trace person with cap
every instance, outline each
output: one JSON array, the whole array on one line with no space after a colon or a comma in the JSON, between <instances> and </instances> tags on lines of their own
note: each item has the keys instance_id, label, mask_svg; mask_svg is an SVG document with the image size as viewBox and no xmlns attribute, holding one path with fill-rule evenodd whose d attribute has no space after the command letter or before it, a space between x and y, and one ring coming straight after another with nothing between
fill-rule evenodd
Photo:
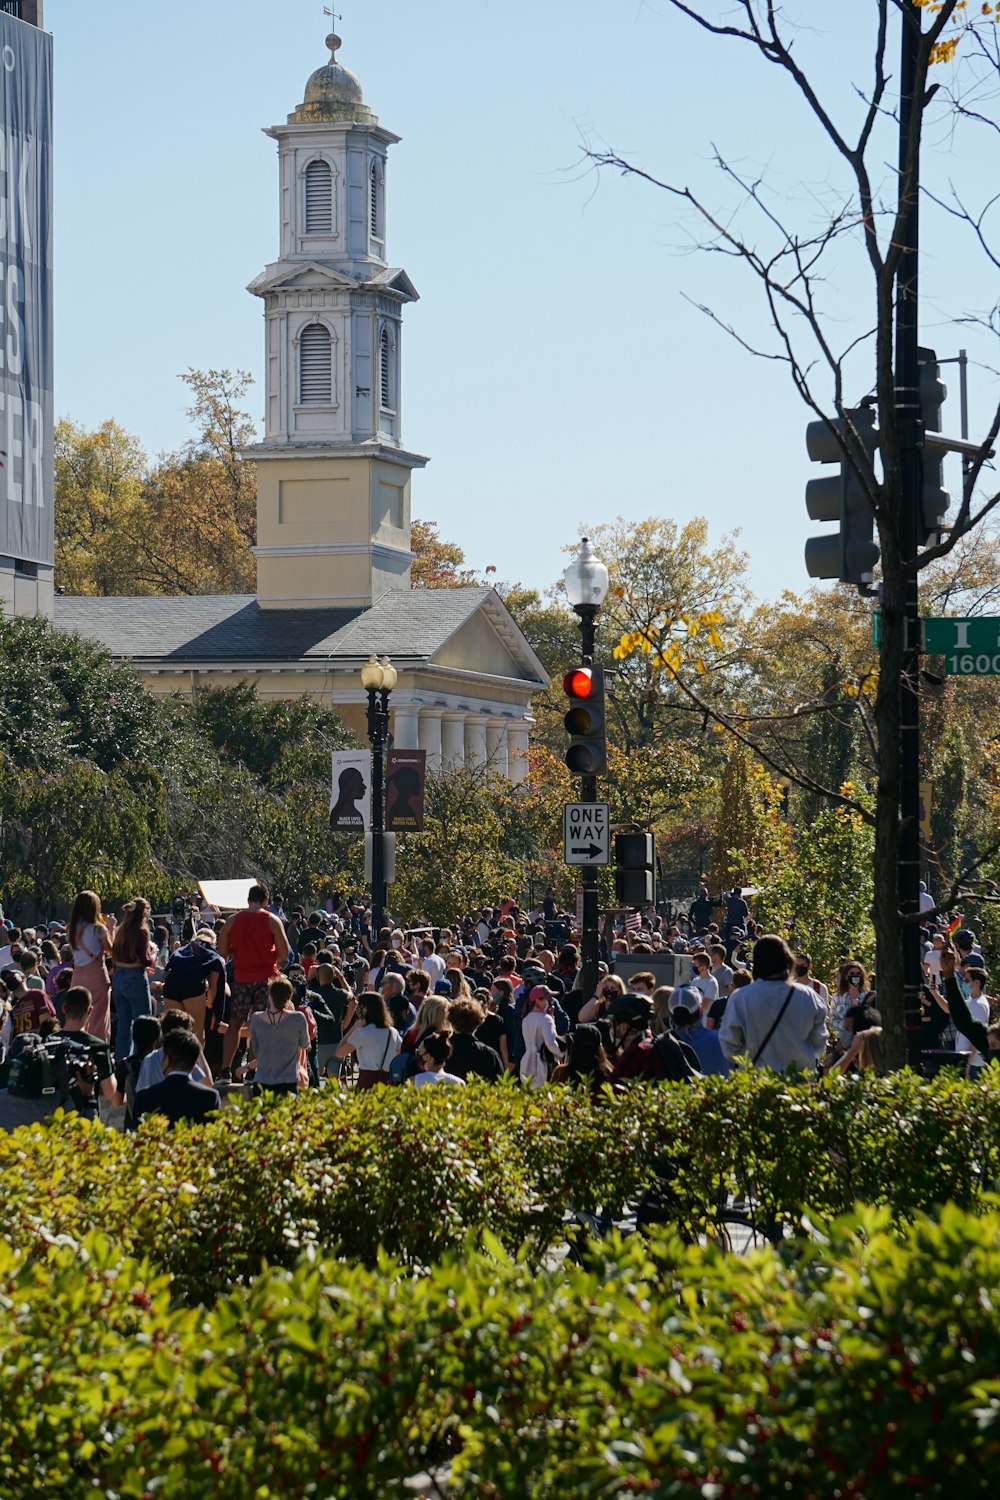
<instances>
[{"instance_id":1,"label":"person with cap","mask_svg":"<svg viewBox=\"0 0 1000 1500\"><path fill-rule=\"evenodd\" d=\"M678 986L672 990L667 1001L673 1032L677 1038L691 1047L698 1059L699 1070L705 1075L729 1075L732 1065L722 1052L718 1031L702 1025L700 994L692 986Z\"/></svg>"},{"instance_id":2,"label":"person with cap","mask_svg":"<svg viewBox=\"0 0 1000 1500\"><path fill-rule=\"evenodd\" d=\"M985 968L985 959L979 947L977 936L972 930L965 928L959 928L955 933L953 939L954 946L958 953L960 966L967 967Z\"/></svg>"},{"instance_id":3,"label":"person with cap","mask_svg":"<svg viewBox=\"0 0 1000 1500\"><path fill-rule=\"evenodd\" d=\"M536 1089L548 1082L550 1065L559 1062L562 1056L562 1048L553 1017L555 992L544 984L536 984L528 993L521 1025L523 1051L519 1065L519 1077Z\"/></svg>"},{"instance_id":4,"label":"person with cap","mask_svg":"<svg viewBox=\"0 0 1000 1500\"><path fill-rule=\"evenodd\" d=\"M612 1084L630 1081L682 1081L699 1076L697 1056L687 1044L668 1032L654 1038L650 1029L654 1003L647 997L630 991L611 1002L610 1017L617 1055L611 1077Z\"/></svg>"}]
</instances>

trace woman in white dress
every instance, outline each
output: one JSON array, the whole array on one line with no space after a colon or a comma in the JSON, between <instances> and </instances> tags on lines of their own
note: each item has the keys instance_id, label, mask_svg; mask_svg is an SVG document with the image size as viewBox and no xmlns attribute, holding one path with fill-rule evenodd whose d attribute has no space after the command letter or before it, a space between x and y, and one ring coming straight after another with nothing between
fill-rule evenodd
<instances>
[{"instance_id":1,"label":"woman in white dress","mask_svg":"<svg viewBox=\"0 0 1000 1500\"><path fill-rule=\"evenodd\" d=\"M529 992L521 1025L525 1049L519 1068L520 1077L535 1089L547 1083L552 1066L561 1060L561 1047L551 1012L554 993L543 985L537 985Z\"/></svg>"}]
</instances>

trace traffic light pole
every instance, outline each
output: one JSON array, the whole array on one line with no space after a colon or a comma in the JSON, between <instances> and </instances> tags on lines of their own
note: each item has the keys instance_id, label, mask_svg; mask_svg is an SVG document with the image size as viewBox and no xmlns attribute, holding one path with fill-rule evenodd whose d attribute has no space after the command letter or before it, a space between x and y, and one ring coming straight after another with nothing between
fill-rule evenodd
<instances>
[{"instance_id":1,"label":"traffic light pole","mask_svg":"<svg viewBox=\"0 0 1000 1500\"><path fill-rule=\"evenodd\" d=\"M589 999L598 991L599 931L598 872L596 866L582 866L581 879L583 902L581 937L581 967L580 986L585 999ZM582 660L584 665L592 667L595 650L597 606L580 604L574 607L580 619L582 642ZM583 774L580 778L581 790L581 802L594 804L598 799L597 776Z\"/></svg>"},{"instance_id":2,"label":"traffic light pole","mask_svg":"<svg viewBox=\"0 0 1000 1500\"><path fill-rule=\"evenodd\" d=\"M915 147L897 284L895 364L896 417L901 469L900 558L905 570L904 627L906 632L900 687L900 831L898 881L899 908L905 919L919 914L920 846L920 734L919 709L920 635L918 574L915 566L920 540L921 495L923 479L918 324L919 136ZM915 98L916 71L921 29L920 10L909 0L902 4L899 141L899 179L902 192L910 169L910 137L917 106ZM912 1066L919 1064L922 973L919 921L903 920L902 959L908 1058Z\"/></svg>"},{"instance_id":3,"label":"traffic light pole","mask_svg":"<svg viewBox=\"0 0 1000 1500\"><path fill-rule=\"evenodd\" d=\"M375 945L383 925L386 902L384 843L384 760L388 737L389 714L388 691L369 688L367 729L372 752L371 820L372 842L371 880L372 900L372 940Z\"/></svg>"}]
</instances>

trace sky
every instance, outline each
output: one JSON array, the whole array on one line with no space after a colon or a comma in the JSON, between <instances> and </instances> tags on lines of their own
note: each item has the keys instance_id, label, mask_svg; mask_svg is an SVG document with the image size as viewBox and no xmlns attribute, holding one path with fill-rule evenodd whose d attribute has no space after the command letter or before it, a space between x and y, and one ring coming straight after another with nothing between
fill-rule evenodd
<instances>
[{"instance_id":1,"label":"sky","mask_svg":"<svg viewBox=\"0 0 1000 1500\"><path fill-rule=\"evenodd\" d=\"M755 358L698 307L707 305L746 341L766 348L770 334L754 280L732 259L696 249L697 225L683 201L644 182L592 167L585 152L612 148L654 175L697 190L722 219L765 239L712 157L765 184L769 206L812 233L845 185L834 156L786 81L735 43L708 38L663 0L339 0L340 61L360 77L366 102L402 141L391 149L386 189L390 263L406 268L421 297L404 311L403 443L432 461L413 477L413 511L463 547L469 566L539 590L554 582L580 529L621 517L708 518L712 542L737 529L750 559L749 586L762 598L808 587L801 548L816 527L805 515L807 413L780 363ZM45 1L45 24L55 35L56 413L90 427L114 417L152 453L178 449L191 432L180 373L189 367L244 369L263 379L263 308L244 288L278 253L276 144L259 133L298 106L309 74L327 60L322 0ZM974 435L997 397L995 336L963 318L996 302L996 275L964 225L929 204L922 225L922 337L944 355L970 349ZM799 51L837 117L856 121L868 69L871 0L790 0L803 23ZM998 177L989 133L957 135L944 123L928 132L924 179L942 195L953 186L973 198ZM863 264L844 249L821 291L834 340L844 347L870 323L870 287ZM858 399L871 386L871 343L861 343L848 364ZM885 135L884 178L891 182L892 136ZM938 75L970 86L960 63ZM248 399L255 418L264 406L259 382ZM945 426L958 431L957 398Z\"/></svg>"}]
</instances>

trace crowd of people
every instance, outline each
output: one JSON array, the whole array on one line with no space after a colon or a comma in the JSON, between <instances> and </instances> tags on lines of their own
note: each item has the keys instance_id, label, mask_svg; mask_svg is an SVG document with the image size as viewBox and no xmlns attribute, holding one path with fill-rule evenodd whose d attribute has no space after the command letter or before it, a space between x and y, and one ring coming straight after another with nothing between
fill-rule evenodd
<instances>
[{"instance_id":1,"label":"crowd of people","mask_svg":"<svg viewBox=\"0 0 1000 1500\"><path fill-rule=\"evenodd\" d=\"M602 925L597 984L583 988L580 950L568 915L559 911L552 892L527 912L510 899L465 915L452 925L372 928L363 902L332 897L322 910L286 910L262 883L250 888L245 908L225 918L200 898L174 903L183 925L155 919L141 897L106 916L96 892L80 892L67 919L24 929L0 919L0 1129L42 1116L61 1106L94 1113L129 1130L152 1112L178 1119L202 1120L236 1090L283 1095L309 1087L462 1086L472 1077L494 1083L510 1073L532 1088L565 1081L591 1088L728 1073L740 1056L755 1066L816 1071L884 1070L882 1028L873 975L848 956L826 980L814 974L811 956L760 930L739 887L714 903L703 886L685 911L608 917ZM992 1026L985 960L972 931L960 928L953 934L927 931L924 1047L929 1055L960 1057L971 1077L1000 1053L1000 1026Z\"/></svg>"}]
</instances>

